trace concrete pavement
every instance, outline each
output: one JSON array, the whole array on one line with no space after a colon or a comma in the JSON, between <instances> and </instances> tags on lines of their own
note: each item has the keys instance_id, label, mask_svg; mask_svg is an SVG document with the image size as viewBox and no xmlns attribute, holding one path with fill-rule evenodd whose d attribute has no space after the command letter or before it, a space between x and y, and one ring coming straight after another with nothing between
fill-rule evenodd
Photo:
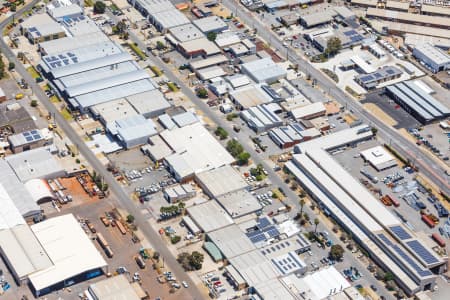
<instances>
[{"instance_id":1,"label":"concrete pavement","mask_svg":"<svg viewBox=\"0 0 450 300\"><path fill-rule=\"evenodd\" d=\"M101 163L71 126L62 116L57 109L49 100L39 85L33 79L2 38L0 42L0 51L7 57L9 61L15 63L16 70L29 84L34 93L47 110L55 116L55 121L71 141L77 146L79 151L92 167L104 178L113 194L117 197L117 203L131 214L135 216L135 224L140 228L144 235L151 243L154 249L162 254L165 260L165 263L180 281L185 280L190 286L189 291L193 299L202 299L207 295L201 292L176 260L162 240L159 234L151 228L139 210L117 182ZM33 1L16 13L20 15L39 1ZM0 24L0 30L3 30L8 23L12 21L12 16ZM110 197L109 201L112 201Z\"/></svg>"}]
</instances>

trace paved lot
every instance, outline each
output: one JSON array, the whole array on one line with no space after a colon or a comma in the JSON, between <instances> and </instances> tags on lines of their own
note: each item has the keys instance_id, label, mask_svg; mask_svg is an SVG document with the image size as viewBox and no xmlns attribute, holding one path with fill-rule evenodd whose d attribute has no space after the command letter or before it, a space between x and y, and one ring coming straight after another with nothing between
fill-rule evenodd
<instances>
[{"instance_id":1,"label":"paved lot","mask_svg":"<svg viewBox=\"0 0 450 300\"><path fill-rule=\"evenodd\" d=\"M362 104L367 103L371 103L375 104L383 111L398 123L393 127L397 129L404 128L415 128L421 124L413 117L391 99L387 96L378 91L367 94L365 100L361 101Z\"/></svg>"}]
</instances>

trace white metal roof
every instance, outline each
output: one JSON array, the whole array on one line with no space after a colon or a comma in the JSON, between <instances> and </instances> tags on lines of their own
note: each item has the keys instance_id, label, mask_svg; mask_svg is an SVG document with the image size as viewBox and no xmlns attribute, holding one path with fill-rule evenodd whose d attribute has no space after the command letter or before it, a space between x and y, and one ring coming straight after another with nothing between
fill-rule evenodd
<instances>
[{"instance_id":1,"label":"white metal roof","mask_svg":"<svg viewBox=\"0 0 450 300\"><path fill-rule=\"evenodd\" d=\"M207 233L209 238L220 250L224 256L228 259L239 255L256 249L253 243L249 239L241 230L237 225L231 225L215 231Z\"/></svg>"},{"instance_id":2,"label":"white metal roof","mask_svg":"<svg viewBox=\"0 0 450 300\"><path fill-rule=\"evenodd\" d=\"M262 209L261 204L257 200L249 191L244 189L245 190L240 190L222 195L216 199L226 210L233 218L235 218L251 213L255 212Z\"/></svg>"},{"instance_id":3,"label":"white metal roof","mask_svg":"<svg viewBox=\"0 0 450 300\"><path fill-rule=\"evenodd\" d=\"M214 31L220 31L225 29L229 26L218 16L213 15L208 17L198 19L193 21L193 24L199 28L202 32L206 33Z\"/></svg>"},{"instance_id":4,"label":"white metal roof","mask_svg":"<svg viewBox=\"0 0 450 300\"><path fill-rule=\"evenodd\" d=\"M223 208L214 200L210 200L201 204L192 206L187 208L188 213L199 227L206 233L228 226L233 224L233 220Z\"/></svg>"},{"instance_id":5,"label":"white metal roof","mask_svg":"<svg viewBox=\"0 0 450 300\"><path fill-rule=\"evenodd\" d=\"M55 199L55 196L50 189L50 188L45 180L41 179L31 179L25 183L25 187L29 192L31 196L36 203L44 199Z\"/></svg>"},{"instance_id":6,"label":"white metal roof","mask_svg":"<svg viewBox=\"0 0 450 300\"><path fill-rule=\"evenodd\" d=\"M263 299L278 300L292 300L296 299L289 291L287 287L281 283L279 279L273 279L260 282L254 285L254 288L258 295L260 295Z\"/></svg>"},{"instance_id":7,"label":"white metal roof","mask_svg":"<svg viewBox=\"0 0 450 300\"><path fill-rule=\"evenodd\" d=\"M190 53L191 52L204 51L207 56L213 55L215 54L219 54L221 51L215 44L204 37L194 40L190 40L179 44L179 46L183 48L186 52Z\"/></svg>"},{"instance_id":8,"label":"white metal roof","mask_svg":"<svg viewBox=\"0 0 450 300\"><path fill-rule=\"evenodd\" d=\"M213 197L217 197L227 193L247 188L248 186L247 182L243 178L232 166L227 165L211 170L199 173L196 174L196 179L202 186L206 188L207 192Z\"/></svg>"},{"instance_id":9,"label":"white metal roof","mask_svg":"<svg viewBox=\"0 0 450 300\"><path fill-rule=\"evenodd\" d=\"M309 118L310 117L317 114L321 113L325 114L326 110L325 105L321 102L316 102L300 107L291 110L291 113L295 119Z\"/></svg>"},{"instance_id":10,"label":"white metal roof","mask_svg":"<svg viewBox=\"0 0 450 300\"><path fill-rule=\"evenodd\" d=\"M273 61L270 57L266 57L261 59L245 63L242 66L242 70L250 76L260 83L276 77L282 77L286 75L286 71L280 66Z\"/></svg>"},{"instance_id":11,"label":"white metal roof","mask_svg":"<svg viewBox=\"0 0 450 300\"><path fill-rule=\"evenodd\" d=\"M65 173L64 169L62 167L49 151L42 147L15 154L7 157L6 160L13 170L20 181L25 182L31 179L45 178L49 178L55 175L61 175Z\"/></svg>"},{"instance_id":12,"label":"white metal roof","mask_svg":"<svg viewBox=\"0 0 450 300\"><path fill-rule=\"evenodd\" d=\"M10 229L16 226L26 224L24 219L9 194L5 188L4 183L0 183L0 201L2 209L0 209L0 230ZM2 174L4 169L2 167Z\"/></svg>"},{"instance_id":13,"label":"white metal roof","mask_svg":"<svg viewBox=\"0 0 450 300\"><path fill-rule=\"evenodd\" d=\"M162 28L167 29L190 23L190 20L181 12L175 8L172 8L174 9L162 11L154 14L152 14L152 16L156 23L158 23Z\"/></svg>"},{"instance_id":14,"label":"white metal roof","mask_svg":"<svg viewBox=\"0 0 450 300\"><path fill-rule=\"evenodd\" d=\"M204 34L196 27L191 23L190 23L188 24L187 24L171 28L170 32L174 38L180 42L184 42L186 41L193 40L204 37Z\"/></svg>"},{"instance_id":15,"label":"white metal roof","mask_svg":"<svg viewBox=\"0 0 450 300\"><path fill-rule=\"evenodd\" d=\"M107 266L107 263L83 230L78 222L72 214L68 214L49 219L31 226L31 229L50 258L54 265L41 271L32 274L28 277L35 290L41 290L52 285L88 271Z\"/></svg>"},{"instance_id":16,"label":"white metal roof","mask_svg":"<svg viewBox=\"0 0 450 300\"><path fill-rule=\"evenodd\" d=\"M170 107L172 105L166 100L165 96L157 89L156 89L142 93L137 94L126 97L127 101L131 104L138 113L144 115L148 114L152 114L156 112L164 110Z\"/></svg>"},{"instance_id":17,"label":"white metal roof","mask_svg":"<svg viewBox=\"0 0 450 300\"><path fill-rule=\"evenodd\" d=\"M39 43L39 47L43 49L45 54L52 54L66 51L98 43L104 41L109 41L109 38L102 32L96 32L90 33L85 35L73 37L66 37L54 40Z\"/></svg>"},{"instance_id":18,"label":"white metal roof","mask_svg":"<svg viewBox=\"0 0 450 300\"><path fill-rule=\"evenodd\" d=\"M195 70L204 68L209 66L216 65L223 63L228 61L227 57L222 54L216 54L218 55L211 56L205 59L201 59L193 61L190 62L190 64L191 68Z\"/></svg>"},{"instance_id":19,"label":"white metal roof","mask_svg":"<svg viewBox=\"0 0 450 300\"><path fill-rule=\"evenodd\" d=\"M137 294L133 287L127 279L126 275L122 274L108 278L90 285L88 291L98 300L142 300Z\"/></svg>"},{"instance_id":20,"label":"white metal roof","mask_svg":"<svg viewBox=\"0 0 450 300\"><path fill-rule=\"evenodd\" d=\"M440 50L429 43L418 44L414 49L414 51L418 51L420 52L430 60L434 63L438 65L450 64L450 55Z\"/></svg>"},{"instance_id":21,"label":"white metal roof","mask_svg":"<svg viewBox=\"0 0 450 300\"><path fill-rule=\"evenodd\" d=\"M370 162L371 164L376 166L380 165L384 165L388 163L392 163L396 164L395 158L386 150L381 146L378 146L371 148L360 152L361 156L366 160Z\"/></svg>"},{"instance_id":22,"label":"white metal roof","mask_svg":"<svg viewBox=\"0 0 450 300\"><path fill-rule=\"evenodd\" d=\"M107 124L107 123L111 122L132 116L136 116L138 114L131 104L125 99L121 98L122 99L118 99L104 103L98 104L90 108L93 113L100 116L103 121Z\"/></svg>"}]
</instances>

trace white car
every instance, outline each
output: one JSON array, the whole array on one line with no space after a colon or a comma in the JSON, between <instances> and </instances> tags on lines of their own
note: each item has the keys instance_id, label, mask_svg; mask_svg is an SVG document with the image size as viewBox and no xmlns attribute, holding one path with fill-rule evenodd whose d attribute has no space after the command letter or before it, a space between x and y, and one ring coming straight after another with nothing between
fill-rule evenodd
<instances>
[{"instance_id":1,"label":"white car","mask_svg":"<svg viewBox=\"0 0 450 300\"><path fill-rule=\"evenodd\" d=\"M187 282L186 281L182 281L182 284L184 288L188 288L189 286Z\"/></svg>"}]
</instances>

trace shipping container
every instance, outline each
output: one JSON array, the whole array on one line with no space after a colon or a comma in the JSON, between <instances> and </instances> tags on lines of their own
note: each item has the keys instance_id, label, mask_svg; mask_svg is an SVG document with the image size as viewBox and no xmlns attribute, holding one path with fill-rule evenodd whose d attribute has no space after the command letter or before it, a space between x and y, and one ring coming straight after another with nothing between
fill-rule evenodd
<instances>
[{"instance_id":1,"label":"shipping container","mask_svg":"<svg viewBox=\"0 0 450 300\"><path fill-rule=\"evenodd\" d=\"M430 228L434 228L435 226L435 224L427 215L423 214L422 217L422 221L426 223Z\"/></svg>"},{"instance_id":2,"label":"shipping container","mask_svg":"<svg viewBox=\"0 0 450 300\"><path fill-rule=\"evenodd\" d=\"M117 226L117 227L122 234L123 235L127 234L125 233L127 232L125 228L121 222L116 220L115 222Z\"/></svg>"},{"instance_id":3,"label":"shipping container","mask_svg":"<svg viewBox=\"0 0 450 300\"><path fill-rule=\"evenodd\" d=\"M433 239L439 246L444 247L445 247L445 242L443 238L437 233L433 233L432 236Z\"/></svg>"}]
</instances>

